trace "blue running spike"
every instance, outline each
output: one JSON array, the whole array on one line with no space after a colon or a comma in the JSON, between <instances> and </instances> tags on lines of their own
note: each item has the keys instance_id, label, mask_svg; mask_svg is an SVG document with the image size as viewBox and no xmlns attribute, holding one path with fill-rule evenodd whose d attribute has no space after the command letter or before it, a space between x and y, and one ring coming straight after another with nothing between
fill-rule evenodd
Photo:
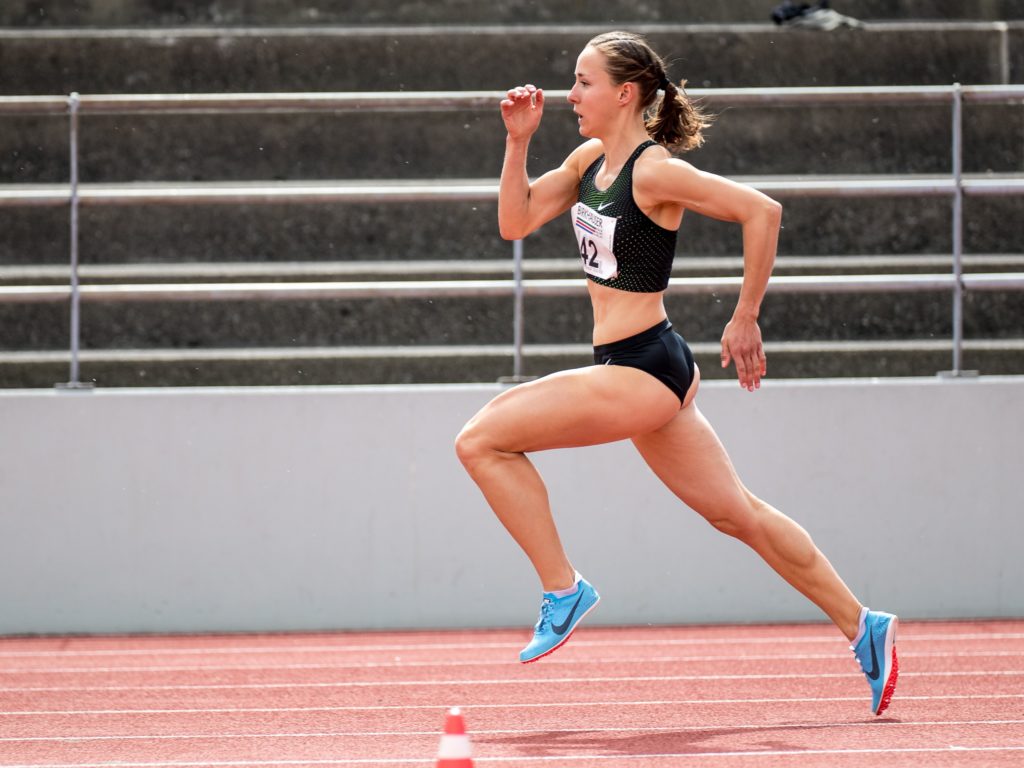
<instances>
[{"instance_id":1,"label":"blue running spike","mask_svg":"<svg viewBox=\"0 0 1024 768\"><path fill-rule=\"evenodd\" d=\"M576 593L563 597L557 597L551 593L544 593L539 617L534 629L534 635L531 641L520 653L520 662L525 663L533 662L551 653L565 643L581 620L596 606L600 599L599 595L590 583L581 578Z\"/></svg>"},{"instance_id":2,"label":"blue running spike","mask_svg":"<svg viewBox=\"0 0 1024 768\"><path fill-rule=\"evenodd\" d=\"M881 715L889 705L895 689L898 676L898 663L895 645L895 639L898 626L898 619L895 615L868 610L865 619L865 631L855 646L850 646L871 687L872 693L872 712L876 715Z\"/></svg>"}]
</instances>

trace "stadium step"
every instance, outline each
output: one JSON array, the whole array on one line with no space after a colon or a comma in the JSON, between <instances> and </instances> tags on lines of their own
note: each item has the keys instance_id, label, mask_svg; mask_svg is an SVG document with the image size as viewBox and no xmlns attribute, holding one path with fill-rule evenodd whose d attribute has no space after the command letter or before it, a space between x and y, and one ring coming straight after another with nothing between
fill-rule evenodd
<instances>
[{"instance_id":1,"label":"stadium step","mask_svg":"<svg viewBox=\"0 0 1024 768\"><path fill-rule=\"evenodd\" d=\"M608 24L545 24L531 25L477 25L361 27L353 26L210 27L90 29L0 29L5 67L0 89L7 94L323 91L503 90L518 82L532 82L548 88L569 88L576 55L591 36L607 30ZM1020 82L1024 74L1024 23L964 22L890 22L830 33L775 27L771 23L709 25L669 23L631 25L635 31L646 33L657 50L680 63L672 69L674 77L687 77L692 87L925 84L934 85Z\"/></svg>"},{"instance_id":2,"label":"stadium step","mask_svg":"<svg viewBox=\"0 0 1024 768\"><path fill-rule=\"evenodd\" d=\"M480 97L486 106L421 112L374 110L324 113L122 114L84 113L80 119L79 172L82 182L240 182L348 179L456 179L499 174L504 136L497 107L501 94L495 90ZM724 100L708 100L707 109L717 115L703 146L684 157L697 166L723 175L828 174L913 174L948 173L951 167L951 103L947 100L931 104L867 104L845 105L735 106ZM19 184L61 184L70 177L68 119L64 114L0 114L0 179ZM964 106L963 169L968 173L1004 173L1024 170L1024 112L1017 105L967 102ZM556 165L580 142L575 118L564 99L556 94L549 103L543 127L531 144L531 170L536 173ZM418 141L407 142L408 120L416 119Z\"/></svg>"},{"instance_id":3,"label":"stadium step","mask_svg":"<svg viewBox=\"0 0 1024 768\"><path fill-rule=\"evenodd\" d=\"M512 246L498 237L493 193L497 182L486 180L492 190L477 200L401 202L323 202L202 205L177 202L139 206L86 204L81 207L79 243L82 264L218 262L234 259L259 262L367 260L382 261L508 259ZM849 197L787 197L771 190L785 205L779 251L781 255L934 253L952 251L951 198L947 196ZM34 189L51 197L51 205L0 205L0 265L52 265L68 263L69 233L67 205L55 204L67 196L67 186L41 189L26 184L0 187L0 199L10 191L19 195ZM1015 227L1020 218L1022 196L1011 197L967 196L964 202L964 248L967 253L1015 252L1020 249ZM741 232L737 226L698 216L687 216L680 230L679 255L734 255L742 252ZM524 240L526 259L576 256L567 222L559 219ZM186 186L170 184L161 188L165 198ZM949 176L936 177L937 184L951 185ZM216 185L194 185L192 189L216 190ZM344 194L359 195L359 187L349 186Z\"/></svg>"},{"instance_id":4,"label":"stadium step","mask_svg":"<svg viewBox=\"0 0 1024 768\"><path fill-rule=\"evenodd\" d=\"M207 350L84 350L80 359L80 381L106 387L131 386L272 386L455 383L508 380L513 372L513 350L508 344L476 346L339 348L242 348ZM767 346L769 378L932 376L951 368L952 348L949 341L921 339L891 342L770 342ZM0 352L0 386L11 388L49 387L69 380L69 352ZM1024 337L998 340L966 340L963 350L963 370L987 375L1014 374L1024 370ZM593 362L587 344L565 345L527 345L524 349L523 376L532 377ZM734 379L734 370L723 371L718 363L719 347L713 341L692 344L703 379Z\"/></svg>"},{"instance_id":5,"label":"stadium step","mask_svg":"<svg viewBox=\"0 0 1024 768\"><path fill-rule=\"evenodd\" d=\"M513 273L512 259L458 261L367 261L258 263L250 261L211 263L183 263L87 264L79 268L79 278L83 285L223 283L365 281L510 279ZM776 259L773 275L829 275L917 273L940 273L951 269L952 257L948 254L913 254L907 255L780 256ZM67 286L70 279L70 268L66 265L0 266L0 286ZM708 276L734 276L742 273L742 257L701 256L677 258L673 268L673 277ZM964 254L962 263L965 272L1024 272L1024 254ZM579 264L575 258L551 259L531 258L523 262L524 279L576 278L580 276Z\"/></svg>"},{"instance_id":6,"label":"stadium step","mask_svg":"<svg viewBox=\"0 0 1024 768\"><path fill-rule=\"evenodd\" d=\"M512 339L513 303L510 280L485 286L466 284L451 292L418 280L387 292L358 282L359 290L310 291L303 283L286 295L287 284L256 283L265 290L243 290L247 286L227 286L222 290L177 291L177 296L155 301L151 291L120 292L110 285L82 302L81 335L83 348L146 348L206 349L254 346L384 346L507 343ZM861 293L859 287L839 293L810 289L768 292L760 320L766 338L781 341L840 340L897 340L907 338L949 338L952 333L952 295L945 287L922 291L917 285L901 282L896 288ZM581 277L550 290L532 289L524 301L526 343L586 343L593 318ZM46 301L0 303L0 350L59 350L69 348L67 287L62 287ZM731 315L739 282L696 292L670 289L665 299L669 314L690 341L716 341ZM964 300L964 327L968 338L1024 336L1020 294L1007 287L999 290L967 290ZM268 286L279 297L266 297Z\"/></svg>"},{"instance_id":7,"label":"stadium step","mask_svg":"<svg viewBox=\"0 0 1024 768\"><path fill-rule=\"evenodd\" d=\"M61 0L45 3L7 3L0 7L0 26L33 27L218 25L377 24L499 23L508 24L566 22L589 23L611 23L681 21L693 23L767 22L775 3L762 0L731 0L722 3L705 0L647 0L642 4L627 0L606 0L600 3L543 3L532 0L505 0L500 3L481 3L474 0L425 0L388 4L373 0L349 0L343 3L282 2L278 0L238 0L158 2L76 2ZM845 2L840 0L831 4L839 11L867 21L890 19L970 19L1003 20L1024 18L1024 9L1017 0L860 0Z\"/></svg>"}]
</instances>

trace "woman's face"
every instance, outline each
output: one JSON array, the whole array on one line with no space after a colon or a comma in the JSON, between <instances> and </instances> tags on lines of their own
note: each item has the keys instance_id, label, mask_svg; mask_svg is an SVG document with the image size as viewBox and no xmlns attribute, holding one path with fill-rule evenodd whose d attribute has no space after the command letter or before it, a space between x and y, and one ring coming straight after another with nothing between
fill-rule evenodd
<instances>
[{"instance_id":1,"label":"woman's face","mask_svg":"<svg viewBox=\"0 0 1024 768\"><path fill-rule=\"evenodd\" d=\"M582 51L577 60L574 85L568 94L568 100L573 106L573 110L577 114L580 134L589 138L595 137L616 111L622 86L613 84L605 68L605 56L595 48L588 46Z\"/></svg>"}]
</instances>

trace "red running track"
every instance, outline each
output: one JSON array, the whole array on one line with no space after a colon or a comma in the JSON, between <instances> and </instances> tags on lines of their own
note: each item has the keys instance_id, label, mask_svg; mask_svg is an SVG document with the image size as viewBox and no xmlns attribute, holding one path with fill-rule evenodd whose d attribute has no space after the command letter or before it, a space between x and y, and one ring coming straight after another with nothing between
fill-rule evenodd
<instances>
[{"instance_id":1,"label":"red running track","mask_svg":"<svg viewBox=\"0 0 1024 768\"><path fill-rule=\"evenodd\" d=\"M447 707L462 706L477 765L561 768L689 767L738 768L904 766L1024 766L1024 620L963 623L902 623L897 642L902 670L893 704L881 719L869 714L869 689L841 635L824 625L673 628L581 628L566 646L537 664L520 665L516 658L529 630L307 635L0 639L0 766L370 766L433 766Z\"/></svg>"}]
</instances>

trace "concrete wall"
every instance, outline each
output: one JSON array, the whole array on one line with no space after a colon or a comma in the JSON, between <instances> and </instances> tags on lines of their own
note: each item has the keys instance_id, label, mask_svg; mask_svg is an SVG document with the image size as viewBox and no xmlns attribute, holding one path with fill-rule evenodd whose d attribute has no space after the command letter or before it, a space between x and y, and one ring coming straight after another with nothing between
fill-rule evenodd
<instances>
[{"instance_id":1,"label":"concrete wall","mask_svg":"<svg viewBox=\"0 0 1024 768\"><path fill-rule=\"evenodd\" d=\"M769 22L772 5L760 0L731 0L726 3L711 3L700 0L646 0L641 4L626 0L607 0L597 5L580 0L565 0L555 3L532 0L505 0L500 3L482 3L471 0L414 0L397 3L381 3L375 0L348 0L343 3L285 0L25 0L4 3L0 10L0 25L31 26L86 25L258 24L335 23L352 24L465 23L469 22L530 23L557 21L590 21L627 20L710 22ZM1024 15L1018 0L833 0L832 7L863 20L890 19L1016 19Z\"/></svg>"},{"instance_id":2,"label":"concrete wall","mask_svg":"<svg viewBox=\"0 0 1024 768\"><path fill-rule=\"evenodd\" d=\"M72 632L282 630L530 625L536 616L537 584L528 563L489 512L452 452L452 438L465 420L499 390L495 385L425 387L191 390L0 391L0 634ZM914 618L1024 616L1024 523L1019 442L1024 430L1024 377L974 379L771 381L753 396L728 383L706 382L699 399L749 487L803 523L864 602ZM595 624L817 620L822 616L740 544L716 533L660 486L627 443L538 455L570 554L605 596Z\"/></svg>"}]
</instances>

